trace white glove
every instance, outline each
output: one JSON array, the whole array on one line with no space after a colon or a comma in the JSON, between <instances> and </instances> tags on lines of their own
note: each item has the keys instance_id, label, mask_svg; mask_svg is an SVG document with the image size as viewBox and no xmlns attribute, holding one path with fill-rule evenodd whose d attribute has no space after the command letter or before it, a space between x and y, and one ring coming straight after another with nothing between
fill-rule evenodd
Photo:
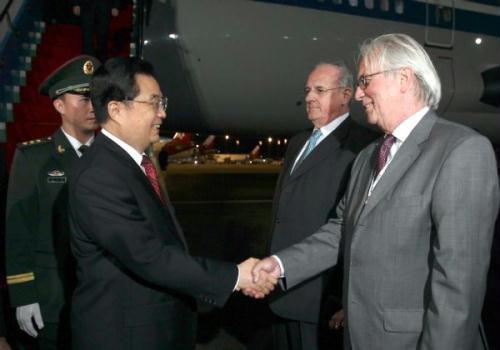
<instances>
[{"instance_id":1,"label":"white glove","mask_svg":"<svg viewBox=\"0 0 500 350\"><path fill-rule=\"evenodd\" d=\"M19 326L22 330L28 334L33 337L37 337L38 333L36 328L40 331L44 326L39 304L37 303L16 307L16 318ZM36 325L35 329L33 322L33 320Z\"/></svg>"}]
</instances>

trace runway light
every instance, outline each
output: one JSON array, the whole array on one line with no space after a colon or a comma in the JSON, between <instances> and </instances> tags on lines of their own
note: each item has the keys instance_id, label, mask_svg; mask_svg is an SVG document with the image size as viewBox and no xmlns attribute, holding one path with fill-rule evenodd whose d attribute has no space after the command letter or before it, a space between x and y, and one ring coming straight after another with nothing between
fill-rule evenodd
<instances>
[{"instance_id":1,"label":"runway light","mask_svg":"<svg viewBox=\"0 0 500 350\"><path fill-rule=\"evenodd\" d=\"M482 42L482 38L478 37L475 39L475 44L478 45L480 45Z\"/></svg>"},{"instance_id":2,"label":"runway light","mask_svg":"<svg viewBox=\"0 0 500 350\"><path fill-rule=\"evenodd\" d=\"M169 36L169 38L174 40L178 39L178 34L174 33L170 33Z\"/></svg>"}]
</instances>

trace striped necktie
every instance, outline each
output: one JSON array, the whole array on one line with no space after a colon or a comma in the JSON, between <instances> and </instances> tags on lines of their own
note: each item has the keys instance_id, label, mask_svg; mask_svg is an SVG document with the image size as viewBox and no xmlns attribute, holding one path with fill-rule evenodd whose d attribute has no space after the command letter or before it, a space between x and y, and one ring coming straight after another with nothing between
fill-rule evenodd
<instances>
[{"instance_id":1,"label":"striped necktie","mask_svg":"<svg viewBox=\"0 0 500 350\"><path fill-rule=\"evenodd\" d=\"M389 134L387 135L386 135L383 141L380 146L377 157L377 160L375 172L375 177L378 177L377 176L384 167L387 161L388 157L390 153L390 150L396 139L393 135Z\"/></svg>"},{"instance_id":2,"label":"striped necktie","mask_svg":"<svg viewBox=\"0 0 500 350\"><path fill-rule=\"evenodd\" d=\"M147 177L157 195L163 204L165 205L165 199L159 182L157 173L155 168L150 158L145 155L143 155L143 159L142 160L141 165L144 169Z\"/></svg>"}]
</instances>

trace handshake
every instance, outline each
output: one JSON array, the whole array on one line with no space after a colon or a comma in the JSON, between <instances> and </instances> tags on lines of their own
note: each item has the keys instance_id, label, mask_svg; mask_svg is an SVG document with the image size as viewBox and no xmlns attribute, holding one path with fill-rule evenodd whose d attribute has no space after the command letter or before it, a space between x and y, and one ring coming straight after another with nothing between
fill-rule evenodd
<instances>
[{"instance_id":1,"label":"handshake","mask_svg":"<svg viewBox=\"0 0 500 350\"><path fill-rule=\"evenodd\" d=\"M238 265L239 273L239 278L236 290L241 291L244 295L258 299L263 298L271 292L274 288L282 274L280 266L276 259L272 257L268 257L261 260L254 258L249 258Z\"/></svg>"}]
</instances>

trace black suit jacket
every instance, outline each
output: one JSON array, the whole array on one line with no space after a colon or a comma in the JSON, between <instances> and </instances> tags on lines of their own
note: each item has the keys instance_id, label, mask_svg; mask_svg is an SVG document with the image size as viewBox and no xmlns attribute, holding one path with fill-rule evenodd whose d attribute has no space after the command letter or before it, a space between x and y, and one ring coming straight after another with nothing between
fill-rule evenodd
<instances>
[{"instance_id":1,"label":"black suit jacket","mask_svg":"<svg viewBox=\"0 0 500 350\"><path fill-rule=\"evenodd\" d=\"M72 249L77 261L77 287L74 293L71 318L74 349L141 349L193 349L195 341L195 311L192 296L217 306L224 304L234 288L237 277L237 267L233 264L192 257L188 254L185 242L170 205L164 207L141 169L125 151L104 135L99 134L94 143L77 164L70 185L70 223L72 227Z\"/></svg>"},{"instance_id":2,"label":"black suit jacket","mask_svg":"<svg viewBox=\"0 0 500 350\"><path fill-rule=\"evenodd\" d=\"M333 213L336 205L345 191L352 163L358 152L376 138L378 134L355 123L349 116L313 150L302 163L297 166L290 175L290 172L299 153L311 134L310 130L302 132L291 139L284 160L284 165L279 177L273 200L273 211L272 238L270 252L273 253L300 241L313 233L326 222ZM270 307L275 314L288 319L315 323L319 322L319 316L322 294L329 273L327 272L309 280L297 287L284 293L277 291L270 298Z\"/></svg>"}]
</instances>

